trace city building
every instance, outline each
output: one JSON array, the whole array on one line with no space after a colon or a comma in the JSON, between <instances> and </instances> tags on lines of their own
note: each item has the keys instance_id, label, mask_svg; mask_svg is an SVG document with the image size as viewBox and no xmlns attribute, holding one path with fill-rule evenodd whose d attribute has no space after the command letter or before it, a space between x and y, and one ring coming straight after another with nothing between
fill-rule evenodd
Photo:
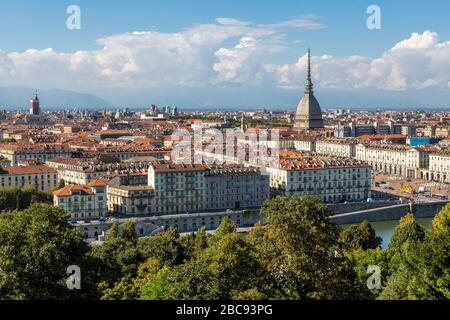
<instances>
[{"instance_id":1,"label":"city building","mask_svg":"<svg viewBox=\"0 0 450 320\"><path fill-rule=\"evenodd\" d=\"M58 171L58 179L63 181L68 184L88 185L91 181L111 175L111 179L118 175L125 175L124 180L128 174L129 176L129 180L142 179L142 171L148 166L149 162L143 162L129 163L125 162L103 163L97 160L90 159L68 158L57 158L46 161L46 165ZM123 180L119 180L119 183L123 183ZM136 175L138 176L136 178L132 177Z\"/></svg>"},{"instance_id":2,"label":"city building","mask_svg":"<svg viewBox=\"0 0 450 320\"><path fill-rule=\"evenodd\" d=\"M25 166L27 167L20 166L0 167L0 186L3 188L8 188L13 187L22 188L26 186L30 186L37 190L41 191L53 189L57 186L58 182L57 175L58 177L57 171L44 165L39 165L37 166Z\"/></svg>"},{"instance_id":3,"label":"city building","mask_svg":"<svg viewBox=\"0 0 450 320\"><path fill-rule=\"evenodd\" d=\"M135 216L136 215L148 215L155 214L154 202L153 200L155 196L153 187L143 185L139 186L119 185L109 186L107 193L107 204L109 212L116 214L129 215Z\"/></svg>"},{"instance_id":4,"label":"city building","mask_svg":"<svg viewBox=\"0 0 450 320\"><path fill-rule=\"evenodd\" d=\"M35 144L27 143L23 144L11 143L4 144L0 144L0 156L10 160L12 166L17 166L20 160L38 159L43 162L52 159L60 157L68 158L72 157L73 152L64 146L53 144Z\"/></svg>"},{"instance_id":5,"label":"city building","mask_svg":"<svg viewBox=\"0 0 450 320\"><path fill-rule=\"evenodd\" d=\"M246 167L239 165L222 165L218 166L198 165L189 165L165 163L151 165L148 171L148 185L154 188L154 201L156 214L165 214L195 212L214 210L239 209L245 208L260 207L264 201L270 198L269 176L261 174L260 169L253 167Z\"/></svg>"},{"instance_id":6,"label":"city building","mask_svg":"<svg viewBox=\"0 0 450 320\"><path fill-rule=\"evenodd\" d=\"M381 123L376 121L368 124L358 124L351 122L347 125L342 124L340 123L334 126L334 137L340 138L357 137L367 135L383 135L402 134L402 125L396 124L391 121L387 123ZM414 127L412 124L408 132L412 132Z\"/></svg>"},{"instance_id":7,"label":"city building","mask_svg":"<svg viewBox=\"0 0 450 320\"><path fill-rule=\"evenodd\" d=\"M294 125L294 131L305 131L313 129L319 129L324 128L324 126L321 107L318 102L314 95L312 79L311 78L310 51L308 48L308 57L307 78L305 84L304 96L303 97L298 105L295 116Z\"/></svg>"},{"instance_id":8,"label":"city building","mask_svg":"<svg viewBox=\"0 0 450 320\"><path fill-rule=\"evenodd\" d=\"M40 104L38 96L36 91L36 93L35 95L30 101L30 109L29 111L30 115L39 115L40 113Z\"/></svg>"},{"instance_id":9,"label":"city building","mask_svg":"<svg viewBox=\"0 0 450 320\"><path fill-rule=\"evenodd\" d=\"M75 184L68 185L58 190L53 193L54 199L54 205L62 208L67 211L72 219L79 220L86 220L104 218L107 214L107 184L105 180L98 179L93 181L87 185L73 185Z\"/></svg>"},{"instance_id":10,"label":"city building","mask_svg":"<svg viewBox=\"0 0 450 320\"><path fill-rule=\"evenodd\" d=\"M429 170L424 170L423 177L421 178L428 180L437 181L443 183L450 183L450 151L442 151L440 152L430 153L429 158Z\"/></svg>"},{"instance_id":11,"label":"city building","mask_svg":"<svg viewBox=\"0 0 450 320\"><path fill-rule=\"evenodd\" d=\"M375 171L383 172L383 173L407 177L408 178L419 178L421 177L420 173L423 168L428 168L429 162L429 153L424 149L420 147L411 147L406 145L390 144L386 144L375 142L370 143L361 143L356 146L356 159L363 161L371 165Z\"/></svg>"},{"instance_id":12,"label":"city building","mask_svg":"<svg viewBox=\"0 0 450 320\"><path fill-rule=\"evenodd\" d=\"M355 153L357 141L351 138L343 139L339 139L335 138L333 139L328 139L320 140L316 141L315 146L315 151L320 154L332 156L353 158L355 157Z\"/></svg>"},{"instance_id":13,"label":"city building","mask_svg":"<svg viewBox=\"0 0 450 320\"><path fill-rule=\"evenodd\" d=\"M274 195L282 195L286 196L299 195L312 195L327 203L348 202L356 202L365 201L370 197L371 181L371 167L363 162L349 158L319 158L311 156L297 159L282 160L279 167L275 168L266 168L270 175L270 185Z\"/></svg>"}]
</instances>

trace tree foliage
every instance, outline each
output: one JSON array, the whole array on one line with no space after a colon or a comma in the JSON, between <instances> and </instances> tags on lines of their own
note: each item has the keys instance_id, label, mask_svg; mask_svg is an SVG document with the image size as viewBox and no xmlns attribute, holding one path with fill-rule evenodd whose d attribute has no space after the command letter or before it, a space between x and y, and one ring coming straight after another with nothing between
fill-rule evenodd
<instances>
[{"instance_id":1,"label":"tree foliage","mask_svg":"<svg viewBox=\"0 0 450 320\"><path fill-rule=\"evenodd\" d=\"M40 204L35 204L26 210L0 215L0 299L61 299L91 297L92 284L89 275L90 262L87 256L89 249L88 245L83 241L79 231L75 229L67 222L68 218L66 212L59 208ZM67 268L72 265L80 266L82 273L82 290L68 290L66 283L68 277Z\"/></svg>"},{"instance_id":2,"label":"tree foliage","mask_svg":"<svg viewBox=\"0 0 450 320\"><path fill-rule=\"evenodd\" d=\"M107 234L106 241L99 245L88 245L82 238L78 229L68 223L68 215L61 208L35 203L27 209L7 212L0 215L0 299L89 299L121 300L194 299L203 300L234 299L450 299L450 205L446 206L433 220L431 229L427 232L416 221L413 215L405 215L395 229L389 247L384 250L380 247L380 241L368 221L342 232L328 219L330 212L327 206L314 197L278 197L266 202L262 210L265 222L257 224L246 237L237 233L236 227L230 219L223 219L215 234L207 234L205 230L182 236L173 228L149 237L137 238L134 223L129 222L120 227L115 222ZM68 290L66 270L71 264L81 267L82 290ZM368 265L380 267L382 290L367 289Z\"/></svg>"},{"instance_id":3,"label":"tree foliage","mask_svg":"<svg viewBox=\"0 0 450 320\"><path fill-rule=\"evenodd\" d=\"M250 233L249 240L255 247L257 255L268 277L266 290L270 297L282 299L343 299L352 297L354 293L352 289L356 277L338 241L339 233L338 228L328 220L330 212L327 206L312 197L278 197L266 202L262 210L266 223L265 229L257 228Z\"/></svg>"},{"instance_id":4,"label":"tree foliage","mask_svg":"<svg viewBox=\"0 0 450 320\"><path fill-rule=\"evenodd\" d=\"M374 249L381 246L382 240L381 238L377 236L375 231L372 227L368 221L364 221L358 225L353 225L342 231L340 237L341 240L349 250L355 250L361 248L364 250L370 249Z\"/></svg>"},{"instance_id":5,"label":"tree foliage","mask_svg":"<svg viewBox=\"0 0 450 320\"><path fill-rule=\"evenodd\" d=\"M33 203L38 203L53 204L53 197L51 193L39 191L30 186L26 186L22 188L12 187L14 188L0 188L0 211L22 210L27 208Z\"/></svg>"}]
</instances>

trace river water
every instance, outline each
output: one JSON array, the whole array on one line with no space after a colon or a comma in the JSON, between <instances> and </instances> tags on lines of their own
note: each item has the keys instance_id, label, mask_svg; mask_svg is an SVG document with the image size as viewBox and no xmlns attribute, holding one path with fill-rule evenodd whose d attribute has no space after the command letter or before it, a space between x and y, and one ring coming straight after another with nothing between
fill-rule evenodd
<instances>
[{"instance_id":1,"label":"river water","mask_svg":"<svg viewBox=\"0 0 450 320\"><path fill-rule=\"evenodd\" d=\"M371 226L375 229L377 236L381 237L383 240L382 244L382 248L384 249L388 246L394 230L397 225L399 224L399 220L392 220L393 221L370 222ZM433 218L417 218L416 221L427 229L430 227ZM350 225L341 225L340 228L345 228L349 226Z\"/></svg>"}]
</instances>

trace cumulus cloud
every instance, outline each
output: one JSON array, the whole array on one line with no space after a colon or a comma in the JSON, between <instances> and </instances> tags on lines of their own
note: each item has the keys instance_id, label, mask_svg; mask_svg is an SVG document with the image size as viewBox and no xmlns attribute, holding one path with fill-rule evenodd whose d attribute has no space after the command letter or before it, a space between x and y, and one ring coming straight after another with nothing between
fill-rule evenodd
<instances>
[{"instance_id":1,"label":"cumulus cloud","mask_svg":"<svg viewBox=\"0 0 450 320\"><path fill-rule=\"evenodd\" d=\"M95 88L170 88L174 86L188 86L205 87L231 84L235 86L267 86L285 88L302 88L305 79L306 55L300 56L295 63L276 64L271 62L275 54L288 49L290 42L284 31L299 29L318 29L326 27L313 16L302 16L278 23L262 25L225 17L217 18L214 23L198 24L174 33L166 33L157 31L133 32L107 36L98 40L99 50L82 50L70 53L57 52L51 48L42 50L31 49L21 52L8 53L0 50L0 85L22 85L43 88L56 88L91 91ZM355 55L337 57L329 54L311 57L315 85L327 88L372 88L394 90L421 89L431 87L450 87L450 42L440 42L436 32L426 31L422 33L413 33L409 38L402 40L378 57L367 57Z\"/></svg>"},{"instance_id":2,"label":"cumulus cloud","mask_svg":"<svg viewBox=\"0 0 450 320\"><path fill-rule=\"evenodd\" d=\"M213 69L217 72L218 81L238 83L242 84L247 83L253 84L258 83L258 78L263 77L264 59L274 53L284 50L284 46L279 45L272 43L266 43L263 41L250 37L241 37L239 44L232 48L221 48L214 53L218 61L218 62L213 65Z\"/></svg>"},{"instance_id":3,"label":"cumulus cloud","mask_svg":"<svg viewBox=\"0 0 450 320\"><path fill-rule=\"evenodd\" d=\"M282 37L282 32L287 29L301 29L315 28L320 24L314 21L313 17L300 17L273 25L256 25L250 22L222 17L216 19L215 23L198 24L174 33L166 33L154 31L125 33L103 37L97 41L101 49L88 51L79 51L71 53L58 53L52 49L38 50L32 49L22 52L6 53L0 50L0 85L20 84L41 87L58 87L78 89L97 87L156 87L178 85L201 86L216 84L221 81L237 81L246 79L245 74L258 68L262 69L262 65L251 63L250 56L258 56L266 58L281 48L277 43Z\"/></svg>"},{"instance_id":4,"label":"cumulus cloud","mask_svg":"<svg viewBox=\"0 0 450 320\"><path fill-rule=\"evenodd\" d=\"M380 56L375 58L359 56L334 57L329 55L313 56L312 61L315 83L321 87L346 89L353 88L371 88L401 91L411 89L422 89L430 87L446 87L450 78L450 41L440 43L436 32L426 31L421 34L415 33L411 34L410 38L401 41ZM302 84L301 80L305 78L306 62L306 54L293 64L276 65L270 64L265 66L266 71L274 76L278 86L285 88L299 88Z\"/></svg>"}]
</instances>

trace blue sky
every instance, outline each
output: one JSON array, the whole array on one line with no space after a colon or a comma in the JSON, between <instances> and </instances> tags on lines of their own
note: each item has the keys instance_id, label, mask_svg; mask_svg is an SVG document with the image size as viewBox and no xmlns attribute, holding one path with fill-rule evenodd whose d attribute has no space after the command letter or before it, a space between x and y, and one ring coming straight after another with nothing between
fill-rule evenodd
<instances>
[{"instance_id":1,"label":"blue sky","mask_svg":"<svg viewBox=\"0 0 450 320\"><path fill-rule=\"evenodd\" d=\"M442 106L448 99L450 80L436 70L436 63L450 64L449 50L440 48L450 40L450 1L366 1L362 0L320 1L217 0L163 1L49 1L18 1L0 3L0 48L4 58L0 54L0 75L7 74L0 86L23 84L34 87L71 89L98 95L116 104L145 105L153 102L193 107L214 105L259 106L267 101L267 106L279 106L294 107L301 95L303 56L309 45L313 51L313 65L316 59L317 94L330 108L335 104L361 105L367 95L375 97L387 90L386 99L372 103L393 105L413 102L418 89L424 94L418 96L418 105ZM199 38L208 36L215 31L228 33L211 46L206 43L192 45L187 50L185 42L163 48L156 44L159 55L151 58L157 41L178 41L178 33L192 41L191 33L199 32ZM81 30L71 31L66 28L66 9L71 3L81 7ZM375 4L381 8L382 30L368 30L366 26L367 6ZM410 47L385 58L384 64L378 62L391 48L410 38L421 50ZM422 64L427 73L416 76L404 65L404 60ZM346 76L349 72L354 73L372 72L372 78L362 82L360 73L347 83ZM119 35L135 32L151 32L150 36L141 35L125 39ZM102 53L105 43L102 38L108 39L109 56ZM164 60L165 67L157 68L146 64L157 63ZM218 23L217 18L232 18L232 22ZM144 77L165 78L160 84ZM129 45L131 51L123 56L119 52ZM50 73L56 70L61 73L61 81ZM168 57L182 60L170 65ZM213 30L195 27L215 25ZM343 80L338 83L330 82L330 77ZM80 51L89 53L74 57L75 53ZM246 22L244 30L234 30ZM25 73L20 66L31 72L28 78ZM351 89L357 97L347 96ZM353 56L363 57L359 60L349 59ZM417 39L413 40L412 33L418 33ZM362 64L357 71L354 64ZM309 22L319 27L308 27ZM195 76L188 75L194 69ZM37 52L26 53L35 48ZM42 52L51 47L51 52ZM388 77L383 79L380 72ZM257 75L253 81L251 74Z\"/></svg>"}]
</instances>

